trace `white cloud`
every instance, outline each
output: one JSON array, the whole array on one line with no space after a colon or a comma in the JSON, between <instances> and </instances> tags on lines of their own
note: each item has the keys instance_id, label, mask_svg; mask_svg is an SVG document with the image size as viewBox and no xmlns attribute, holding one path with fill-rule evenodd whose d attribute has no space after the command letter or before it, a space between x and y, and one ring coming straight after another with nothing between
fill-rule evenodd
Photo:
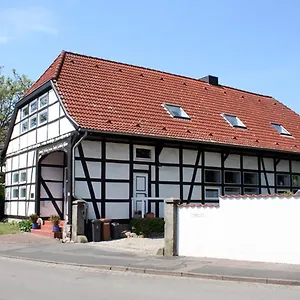
<instances>
[{"instance_id":1,"label":"white cloud","mask_svg":"<svg viewBox=\"0 0 300 300\"><path fill-rule=\"evenodd\" d=\"M42 7L27 7L25 8L11 8L4 10L0 11L0 43L7 43L9 40L23 38L34 33L40 33L50 35L56 35L58 32L55 25L55 18L51 11Z\"/></svg>"}]
</instances>

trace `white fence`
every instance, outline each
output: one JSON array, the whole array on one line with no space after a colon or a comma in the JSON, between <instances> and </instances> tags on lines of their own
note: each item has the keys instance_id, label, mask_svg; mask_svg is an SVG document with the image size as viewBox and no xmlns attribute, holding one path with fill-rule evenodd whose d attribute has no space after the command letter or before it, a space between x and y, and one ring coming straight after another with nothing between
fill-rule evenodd
<instances>
[{"instance_id":1,"label":"white fence","mask_svg":"<svg viewBox=\"0 0 300 300\"><path fill-rule=\"evenodd\" d=\"M219 206L182 205L178 207L177 240L177 247L178 255L186 256L209 257L243 260L300 264L300 197L298 196L270 196L236 197L220 198L220 202Z\"/></svg>"}]
</instances>

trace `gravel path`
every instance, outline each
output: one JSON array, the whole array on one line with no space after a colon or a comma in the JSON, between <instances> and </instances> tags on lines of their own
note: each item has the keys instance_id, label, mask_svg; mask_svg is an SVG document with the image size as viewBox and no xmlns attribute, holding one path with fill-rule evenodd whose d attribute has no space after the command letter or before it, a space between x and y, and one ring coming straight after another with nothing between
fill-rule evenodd
<instances>
[{"instance_id":1,"label":"gravel path","mask_svg":"<svg viewBox=\"0 0 300 300\"><path fill-rule=\"evenodd\" d=\"M139 253L149 255L156 255L158 250L163 247L164 243L164 239L162 238L153 239L147 238L125 238L121 239L109 241L95 242L88 243L91 245L93 245L96 247L108 248L117 250L133 252L139 254Z\"/></svg>"}]
</instances>

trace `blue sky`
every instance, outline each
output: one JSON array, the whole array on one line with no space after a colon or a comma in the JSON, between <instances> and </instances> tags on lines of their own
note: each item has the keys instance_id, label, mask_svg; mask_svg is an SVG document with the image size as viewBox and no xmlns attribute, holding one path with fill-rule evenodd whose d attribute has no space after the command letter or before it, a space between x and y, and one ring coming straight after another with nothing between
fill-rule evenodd
<instances>
[{"instance_id":1,"label":"blue sky","mask_svg":"<svg viewBox=\"0 0 300 300\"><path fill-rule=\"evenodd\" d=\"M105 1L79 0L1 0L0 5L0 65L4 66L4 74L9 74L12 68L16 68L18 72L27 74L32 79L36 80L62 50L66 50L147 67L196 78L211 74L219 77L219 83L263 94L271 95L300 114L300 104L298 100L298 93L300 62L300 42L299 38L300 20L300 0L254 0L250 1L232 0L154 0L150 1L126 0Z\"/></svg>"}]
</instances>

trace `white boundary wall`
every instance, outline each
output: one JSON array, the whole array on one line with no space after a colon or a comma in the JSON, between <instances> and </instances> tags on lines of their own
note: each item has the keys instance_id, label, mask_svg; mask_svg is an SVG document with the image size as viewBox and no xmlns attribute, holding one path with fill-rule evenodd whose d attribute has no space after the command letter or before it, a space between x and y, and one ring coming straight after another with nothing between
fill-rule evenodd
<instances>
[{"instance_id":1,"label":"white boundary wall","mask_svg":"<svg viewBox=\"0 0 300 300\"><path fill-rule=\"evenodd\" d=\"M275 196L264 196L220 198L220 202L219 206L213 206L187 205L178 207L178 217L177 230L178 236L177 243L178 255L185 256L207 257L254 261L300 264L300 196Z\"/></svg>"}]
</instances>

